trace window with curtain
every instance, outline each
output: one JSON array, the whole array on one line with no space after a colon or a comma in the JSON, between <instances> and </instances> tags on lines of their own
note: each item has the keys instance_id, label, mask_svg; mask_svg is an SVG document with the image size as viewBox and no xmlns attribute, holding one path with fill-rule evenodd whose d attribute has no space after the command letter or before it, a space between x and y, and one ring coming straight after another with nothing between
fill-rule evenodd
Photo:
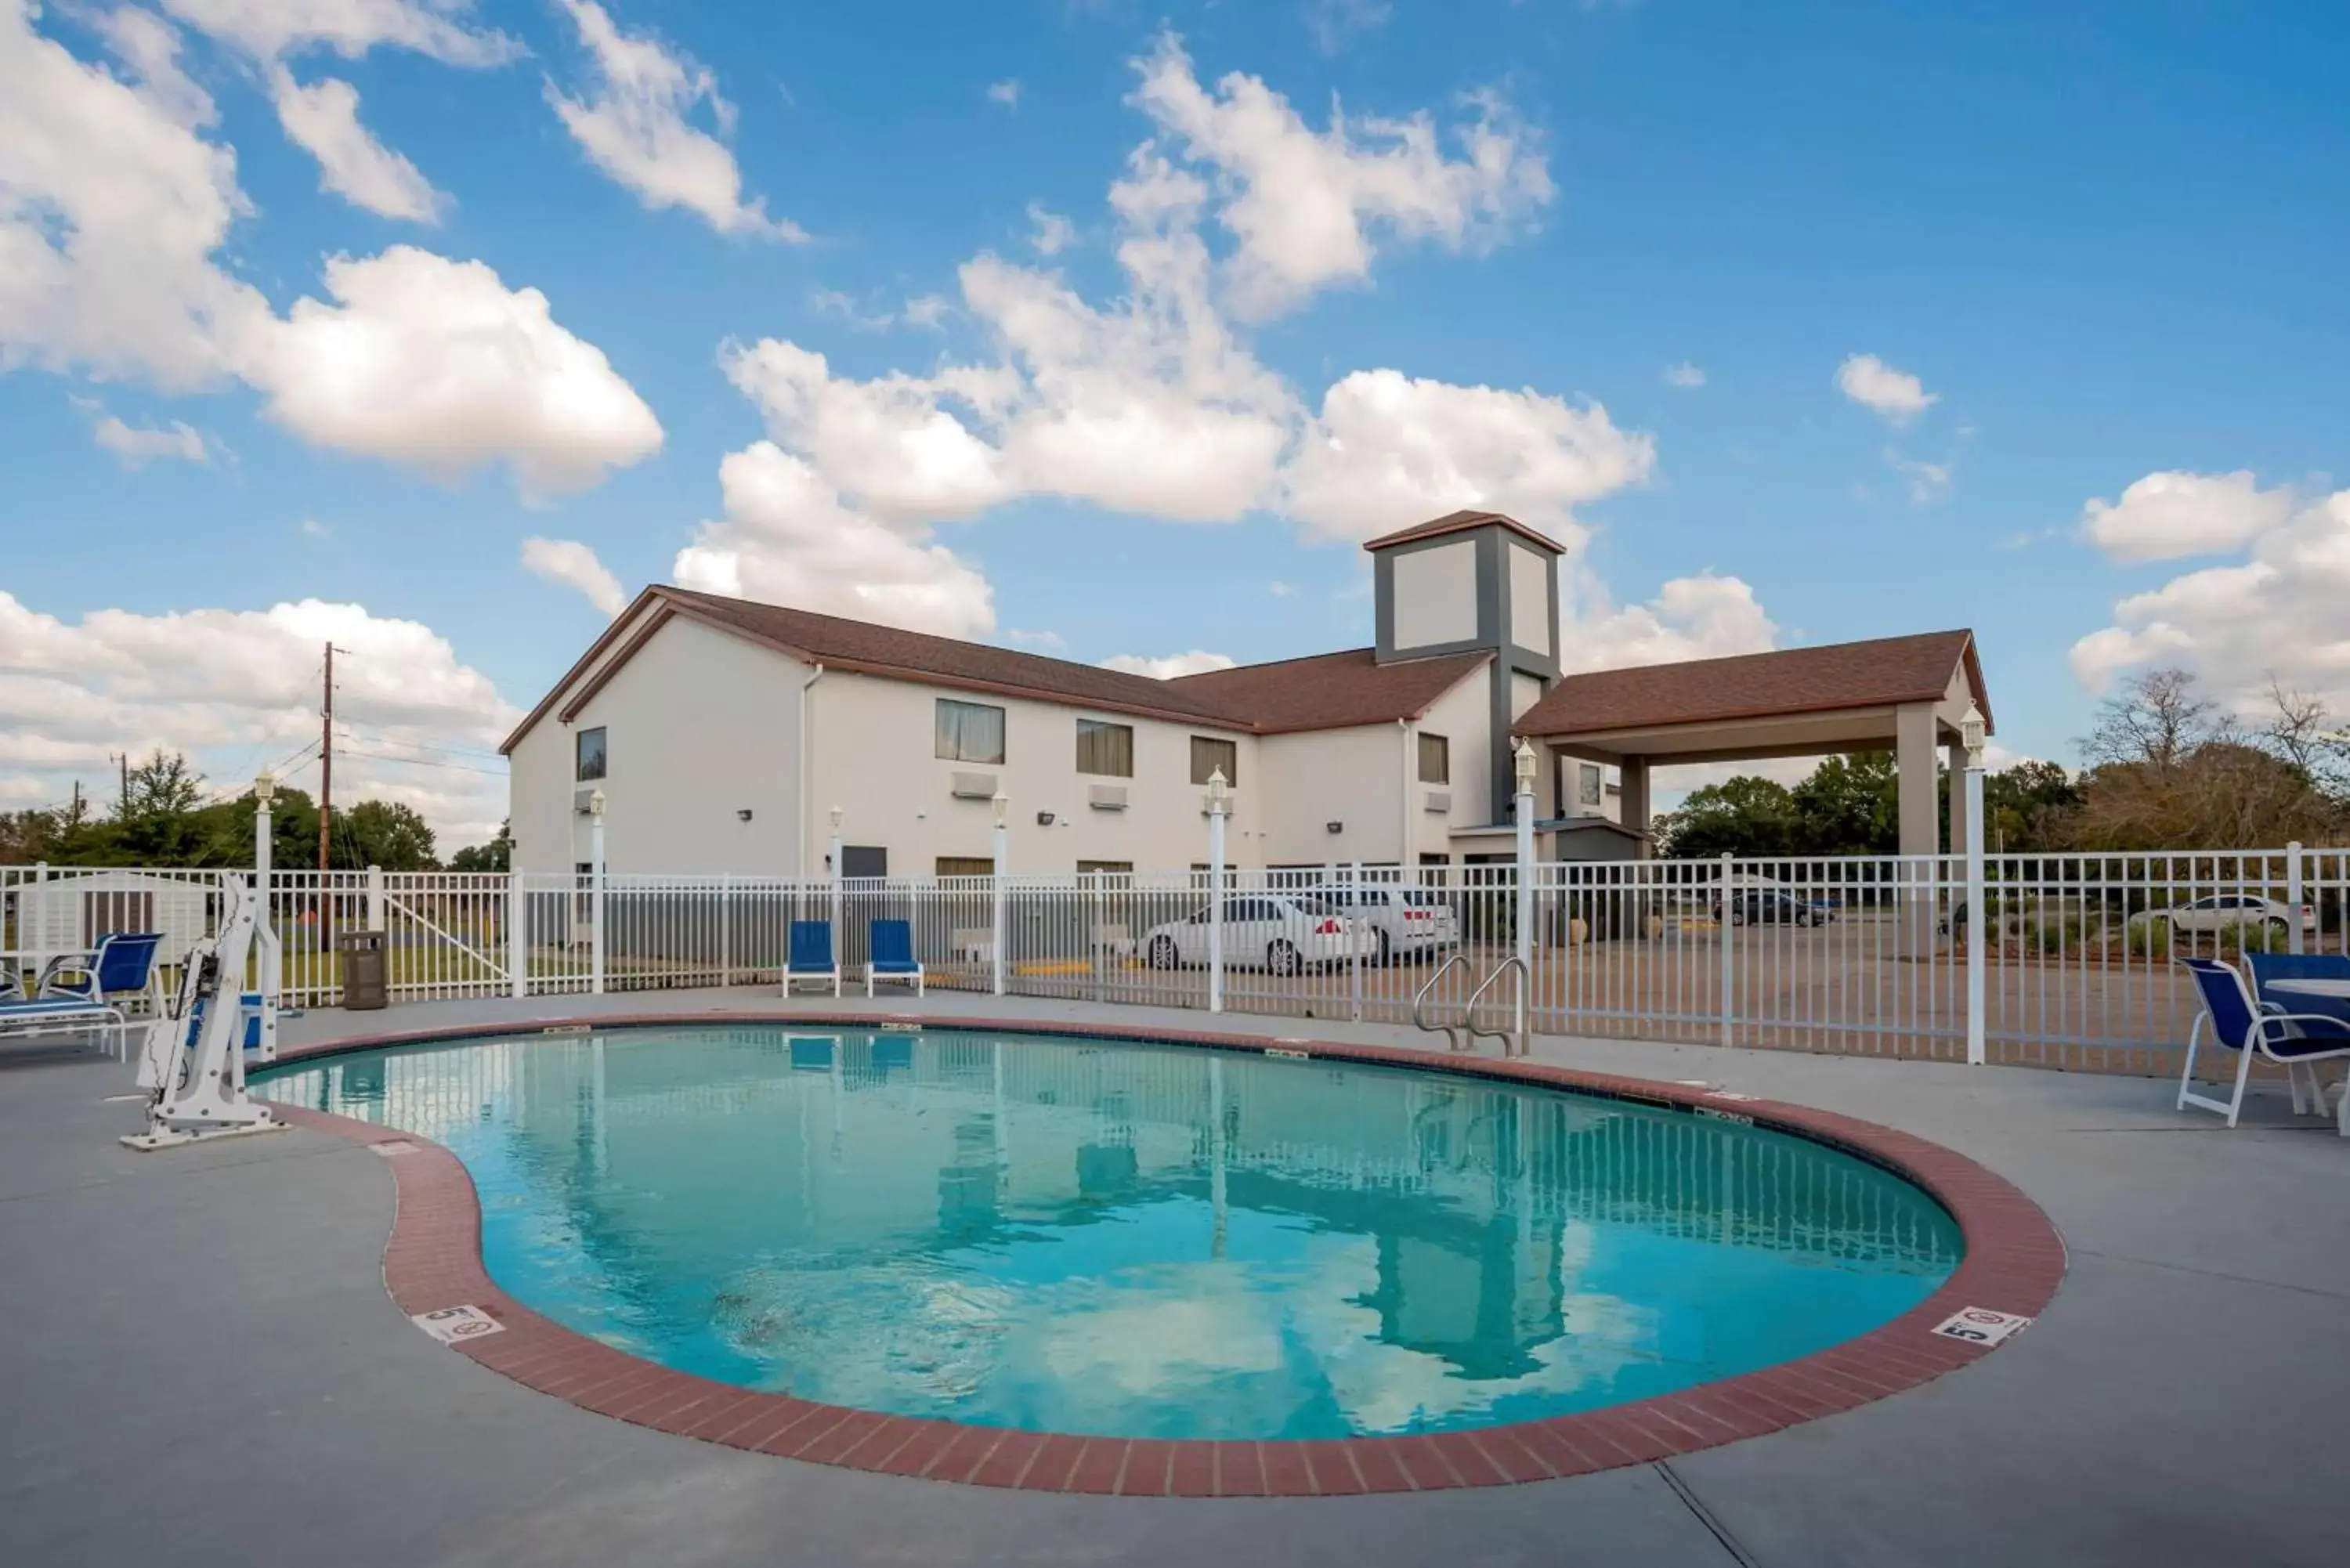
<instances>
[{"instance_id":1,"label":"window with curtain","mask_svg":"<svg viewBox=\"0 0 2350 1568\"><path fill-rule=\"evenodd\" d=\"M1603 771L1601 765L1586 763L1578 765L1578 798L1581 805L1591 806L1600 805L1603 802Z\"/></svg>"},{"instance_id":2,"label":"window with curtain","mask_svg":"<svg viewBox=\"0 0 2350 1568\"><path fill-rule=\"evenodd\" d=\"M579 782L599 781L607 776L607 731L602 726L580 731L576 737L576 779Z\"/></svg>"},{"instance_id":3,"label":"window with curtain","mask_svg":"<svg viewBox=\"0 0 2350 1568\"><path fill-rule=\"evenodd\" d=\"M1424 784L1449 784L1449 740L1445 736L1423 733L1418 735L1418 780Z\"/></svg>"},{"instance_id":4,"label":"window with curtain","mask_svg":"<svg viewBox=\"0 0 2350 1568\"><path fill-rule=\"evenodd\" d=\"M1190 740L1191 783L1205 786L1215 771L1222 769L1227 785L1237 786L1237 744L1235 741L1193 736Z\"/></svg>"},{"instance_id":5,"label":"window with curtain","mask_svg":"<svg viewBox=\"0 0 2350 1568\"><path fill-rule=\"evenodd\" d=\"M995 706L941 699L936 701L935 754L939 759L1002 765L1005 759L1005 709Z\"/></svg>"},{"instance_id":6,"label":"window with curtain","mask_svg":"<svg viewBox=\"0 0 2350 1568\"><path fill-rule=\"evenodd\" d=\"M1117 777L1133 776L1133 729L1128 725L1081 719L1076 721L1076 771L1080 774Z\"/></svg>"}]
</instances>

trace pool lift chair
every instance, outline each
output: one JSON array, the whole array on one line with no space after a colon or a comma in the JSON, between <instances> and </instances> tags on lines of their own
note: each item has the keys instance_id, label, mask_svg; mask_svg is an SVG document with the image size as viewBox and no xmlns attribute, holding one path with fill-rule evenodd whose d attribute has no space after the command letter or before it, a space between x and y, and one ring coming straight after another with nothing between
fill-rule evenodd
<instances>
[{"instance_id":1,"label":"pool lift chair","mask_svg":"<svg viewBox=\"0 0 2350 1568\"><path fill-rule=\"evenodd\" d=\"M286 1125L245 1093L245 1053L250 1040L265 1060L275 1054L275 936L258 923L260 900L240 874L222 877L224 913L216 935L198 941L185 956L176 996L168 1009L148 1025L136 1083L149 1093L149 1129L119 1140L134 1150L151 1151L192 1143L283 1130ZM264 985L257 996L243 991L243 981L258 944Z\"/></svg>"}]
</instances>

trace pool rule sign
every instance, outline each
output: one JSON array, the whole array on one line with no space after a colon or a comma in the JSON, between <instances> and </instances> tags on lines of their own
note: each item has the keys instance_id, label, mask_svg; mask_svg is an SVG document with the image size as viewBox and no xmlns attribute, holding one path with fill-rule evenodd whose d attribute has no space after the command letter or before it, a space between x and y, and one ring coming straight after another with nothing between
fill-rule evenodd
<instances>
[{"instance_id":1,"label":"pool rule sign","mask_svg":"<svg viewBox=\"0 0 2350 1568\"><path fill-rule=\"evenodd\" d=\"M504 1331L504 1324L478 1307L467 1303L421 1314L411 1314L411 1321L431 1336L445 1345L477 1339Z\"/></svg>"},{"instance_id":2,"label":"pool rule sign","mask_svg":"<svg viewBox=\"0 0 2350 1568\"><path fill-rule=\"evenodd\" d=\"M1995 1345L2029 1325L2034 1320L2029 1316L2007 1314L1988 1309L1970 1307L1946 1320L1932 1331L1937 1335L1987 1346Z\"/></svg>"}]
</instances>

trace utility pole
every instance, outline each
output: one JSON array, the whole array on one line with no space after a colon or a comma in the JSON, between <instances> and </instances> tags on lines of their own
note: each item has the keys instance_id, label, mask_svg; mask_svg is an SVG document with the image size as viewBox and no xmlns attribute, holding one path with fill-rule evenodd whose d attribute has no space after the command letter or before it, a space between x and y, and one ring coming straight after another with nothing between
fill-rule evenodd
<instances>
[{"instance_id":1,"label":"utility pole","mask_svg":"<svg viewBox=\"0 0 2350 1568\"><path fill-rule=\"evenodd\" d=\"M128 753L110 754L120 766L119 819L127 818L128 815Z\"/></svg>"},{"instance_id":2,"label":"utility pole","mask_svg":"<svg viewBox=\"0 0 2350 1568\"><path fill-rule=\"evenodd\" d=\"M318 822L317 868L322 873L328 871L330 834L333 701L333 646L329 640L325 649L322 715L321 783Z\"/></svg>"},{"instance_id":3,"label":"utility pole","mask_svg":"<svg viewBox=\"0 0 2350 1568\"><path fill-rule=\"evenodd\" d=\"M68 819L68 826L78 826L82 820L84 808L81 784L78 778L73 781L71 805Z\"/></svg>"}]
</instances>

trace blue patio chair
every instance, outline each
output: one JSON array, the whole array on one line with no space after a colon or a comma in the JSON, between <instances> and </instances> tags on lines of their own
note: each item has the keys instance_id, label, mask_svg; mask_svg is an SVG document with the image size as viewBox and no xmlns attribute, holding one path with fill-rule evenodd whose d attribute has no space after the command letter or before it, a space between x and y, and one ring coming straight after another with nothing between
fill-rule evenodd
<instances>
[{"instance_id":1,"label":"blue patio chair","mask_svg":"<svg viewBox=\"0 0 2350 1568\"><path fill-rule=\"evenodd\" d=\"M2241 973L2218 960L2189 957L2177 961L2192 972L2204 1005L2190 1031L2177 1108L2192 1106L2225 1115L2229 1127L2236 1126L2253 1057L2257 1054L2289 1069L2330 1057L2350 1056L2350 1024L2333 1015L2310 1013L2292 1014L2259 1012ZM2190 1088L2197 1050L2207 1023L2216 1044L2240 1052L2240 1063L2231 1092L2225 1100L2198 1094ZM2341 1132L2350 1137L2350 1095L2345 1095Z\"/></svg>"},{"instance_id":2,"label":"blue patio chair","mask_svg":"<svg viewBox=\"0 0 2350 1568\"><path fill-rule=\"evenodd\" d=\"M924 967L913 957L910 921L904 919L872 920L868 929L871 955L866 970L868 998L874 995L877 981L889 981L911 983L918 996L926 994Z\"/></svg>"},{"instance_id":3,"label":"blue patio chair","mask_svg":"<svg viewBox=\"0 0 2350 1568\"><path fill-rule=\"evenodd\" d=\"M841 974L834 953L831 925L828 920L794 920L790 927L788 957L783 989L785 996L793 994L795 986L803 983L827 984L837 998L841 994Z\"/></svg>"},{"instance_id":4,"label":"blue patio chair","mask_svg":"<svg viewBox=\"0 0 2350 1568\"><path fill-rule=\"evenodd\" d=\"M2337 1001L2283 990L2272 995L2270 988L2277 982L2307 980L2350 981L2350 955L2316 953L2272 953L2253 951L2244 955L2255 997L2263 1014L2281 1015L2307 1012L2328 1015L2350 1023L2350 999ZM2314 1063L2299 1062L2289 1072L2295 1113L2326 1114L2323 1094ZM2296 1037L2301 1033L2297 1024L2291 1027Z\"/></svg>"},{"instance_id":5,"label":"blue patio chair","mask_svg":"<svg viewBox=\"0 0 2350 1568\"><path fill-rule=\"evenodd\" d=\"M109 1003L119 1006L134 998L150 1016L161 1011L161 996L155 960L162 938L160 933L111 933L100 939L96 948L86 953L68 953L51 958L41 972L34 1000Z\"/></svg>"}]
</instances>

